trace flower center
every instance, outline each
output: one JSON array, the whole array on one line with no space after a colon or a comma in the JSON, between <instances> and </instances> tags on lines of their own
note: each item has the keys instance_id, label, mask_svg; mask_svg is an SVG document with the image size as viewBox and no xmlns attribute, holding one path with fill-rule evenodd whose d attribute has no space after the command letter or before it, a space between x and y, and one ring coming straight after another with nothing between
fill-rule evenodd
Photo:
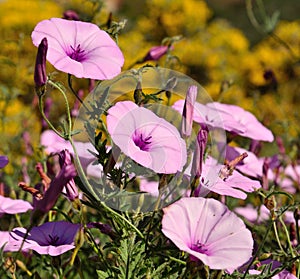
<instances>
[{"instance_id":1,"label":"flower center","mask_svg":"<svg viewBox=\"0 0 300 279\"><path fill-rule=\"evenodd\" d=\"M53 246L57 246L58 245L59 237L60 236L54 235L48 235L50 240L48 244Z\"/></svg>"},{"instance_id":2,"label":"flower center","mask_svg":"<svg viewBox=\"0 0 300 279\"><path fill-rule=\"evenodd\" d=\"M85 60L85 54L83 48L82 50L79 43L75 49L73 46L69 46L71 47L71 51L67 54L70 58L76 61L81 62L84 60Z\"/></svg>"},{"instance_id":3,"label":"flower center","mask_svg":"<svg viewBox=\"0 0 300 279\"><path fill-rule=\"evenodd\" d=\"M197 243L192 245L191 249L197 252L204 254L208 254L208 250L205 246L205 244L203 244L198 241Z\"/></svg>"},{"instance_id":4,"label":"flower center","mask_svg":"<svg viewBox=\"0 0 300 279\"><path fill-rule=\"evenodd\" d=\"M141 133L135 133L133 137L133 140L136 145L137 146L143 151L149 151L152 137L150 134L150 136L146 136Z\"/></svg>"}]
</instances>

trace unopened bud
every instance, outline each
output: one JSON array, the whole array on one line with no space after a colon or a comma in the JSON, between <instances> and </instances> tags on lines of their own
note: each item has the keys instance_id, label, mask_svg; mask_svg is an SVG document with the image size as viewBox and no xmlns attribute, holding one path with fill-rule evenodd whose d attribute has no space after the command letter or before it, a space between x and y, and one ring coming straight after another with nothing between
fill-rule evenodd
<instances>
[{"instance_id":1,"label":"unopened bud","mask_svg":"<svg viewBox=\"0 0 300 279\"><path fill-rule=\"evenodd\" d=\"M35 84L38 95L42 95L44 93L47 80L46 65L46 58L48 47L48 42L46 37L42 39L42 40L38 47L38 52L37 52L35 68L34 77Z\"/></svg>"}]
</instances>

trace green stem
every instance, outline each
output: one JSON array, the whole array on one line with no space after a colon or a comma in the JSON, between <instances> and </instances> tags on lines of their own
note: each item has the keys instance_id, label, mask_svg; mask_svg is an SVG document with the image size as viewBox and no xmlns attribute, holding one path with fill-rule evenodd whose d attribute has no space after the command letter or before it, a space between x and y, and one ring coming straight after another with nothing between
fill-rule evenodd
<instances>
[{"instance_id":1,"label":"green stem","mask_svg":"<svg viewBox=\"0 0 300 279\"><path fill-rule=\"evenodd\" d=\"M289 232L283 220L282 221L282 216L283 215L279 216L279 220L282 225L284 229L284 231L286 235L287 240L290 251L292 256L295 257L296 255L294 254L294 250L291 244L291 242Z\"/></svg>"},{"instance_id":2,"label":"green stem","mask_svg":"<svg viewBox=\"0 0 300 279\"><path fill-rule=\"evenodd\" d=\"M247 275L247 274L252 266L252 265L256 259L258 255L263 247L268 235L270 230L271 230L273 221L272 222L268 227L266 232L261 243L260 244L257 250L253 256L245 271L244 276L243 275L242 279L245 279Z\"/></svg>"},{"instance_id":3,"label":"green stem","mask_svg":"<svg viewBox=\"0 0 300 279\"><path fill-rule=\"evenodd\" d=\"M59 137L64 138L64 137L52 124L49 120L44 113L44 106L43 95L40 95L39 98L39 109L43 118L51 129L56 133Z\"/></svg>"},{"instance_id":4,"label":"green stem","mask_svg":"<svg viewBox=\"0 0 300 279\"><path fill-rule=\"evenodd\" d=\"M287 254L283 248L280 242L279 235L278 237L278 232L277 228L276 223L277 222L273 221L273 227L276 240L280 249L284 254L284 255L288 255Z\"/></svg>"},{"instance_id":5,"label":"green stem","mask_svg":"<svg viewBox=\"0 0 300 279\"><path fill-rule=\"evenodd\" d=\"M67 140L69 140L73 148L75 156L75 160L77 167L77 169L81 178L82 179L85 186L91 195L92 194L96 199L97 195L92 187L89 182L84 172L73 141L71 137ZM118 218L122 220L127 224L143 239L144 239L144 236L138 228L137 228L128 220L122 215L118 213L109 207L103 202L99 200L97 201L100 202L101 206L113 215Z\"/></svg>"},{"instance_id":6,"label":"green stem","mask_svg":"<svg viewBox=\"0 0 300 279\"><path fill-rule=\"evenodd\" d=\"M72 127L72 122L71 117L70 108L67 97L65 93L62 89L61 87L60 87L55 83L50 80L47 82L53 87L57 89L63 96L65 103L67 116L68 128L67 135L67 139L71 137ZM63 138L65 138L64 136Z\"/></svg>"}]
</instances>

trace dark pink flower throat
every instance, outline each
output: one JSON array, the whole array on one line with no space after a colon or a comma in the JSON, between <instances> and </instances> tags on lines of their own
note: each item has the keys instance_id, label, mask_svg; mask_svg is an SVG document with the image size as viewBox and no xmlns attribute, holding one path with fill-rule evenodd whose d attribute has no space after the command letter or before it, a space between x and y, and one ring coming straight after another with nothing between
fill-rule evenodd
<instances>
[{"instance_id":1,"label":"dark pink flower throat","mask_svg":"<svg viewBox=\"0 0 300 279\"><path fill-rule=\"evenodd\" d=\"M71 49L67 54L70 58L76 61L81 62L85 60L86 59L86 55L85 50L81 49L80 44L78 44L76 48L75 48L71 46L70 45Z\"/></svg>"},{"instance_id":2,"label":"dark pink flower throat","mask_svg":"<svg viewBox=\"0 0 300 279\"><path fill-rule=\"evenodd\" d=\"M135 132L133 136L133 140L136 145L137 146L143 151L149 151L152 137L150 134L150 136L146 136L141 133L137 132Z\"/></svg>"}]
</instances>

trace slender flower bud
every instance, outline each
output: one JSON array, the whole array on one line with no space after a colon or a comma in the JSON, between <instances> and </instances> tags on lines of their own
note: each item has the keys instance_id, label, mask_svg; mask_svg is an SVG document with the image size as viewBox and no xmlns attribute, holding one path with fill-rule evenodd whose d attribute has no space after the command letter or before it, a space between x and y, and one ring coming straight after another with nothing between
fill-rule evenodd
<instances>
[{"instance_id":1,"label":"slender flower bud","mask_svg":"<svg viewBox=\"0 0 300 279\"><path fill-rule=\"evenodd\" d=\"M196 179L200 177L202 173L202 166L205 148L207 143L208 135L208 130L205 128L201 128L201 129L198 133L196 142L196 146L195 153L194 153L192 166L191 175L194 179L194 176Z\"/></svg>"},{"instance_id":2,"label":"slender flower bud","mask_svg":"<svg viewBox=\"0 0 300 279\"><path fill-rule=\"evenodd\" d=\"M150 61L157 61L164 55L168 52L169 46L155 46L151 48L143 59L143 62Z\"/></svg>"},{"instance_id":3,"label":"slender flower bud","mask_svg":"<svg viewBox=\"0 0 300 279\"><path fill-rule=\"evenodd\" d=\"M72 20L78 21L80 19L78 15L75 11L71 10L66 10L63 14L63 19Z\"/></svg>"},{"instance_id":4,"label":"slender flower bud","mask_svg":"<svg viewBox=\"0 0 300 279\"><path fill-rule=\"evenodd\" d=\"M47 81L46 66L46 57L48 48L48 44L46 36L45 38L43 38L38 47L38 52L37 52L35 68L34 77L35 84L38 94L42 94L44 90L42 89L45 85Z\"/></svg>"},{"instance_id":5,"label":"slender flower bud","mask_svg":"<svg viewBox=\"0 0 300 279\"><path fill-rule=\"evenodd\" d=\"M188 137L191 135L193 122L194 106L197 96L197 86L194 85L189 87L187 93L184 105L181 126L181 136L184 137Z\"/></svg>"}]
</instances>

